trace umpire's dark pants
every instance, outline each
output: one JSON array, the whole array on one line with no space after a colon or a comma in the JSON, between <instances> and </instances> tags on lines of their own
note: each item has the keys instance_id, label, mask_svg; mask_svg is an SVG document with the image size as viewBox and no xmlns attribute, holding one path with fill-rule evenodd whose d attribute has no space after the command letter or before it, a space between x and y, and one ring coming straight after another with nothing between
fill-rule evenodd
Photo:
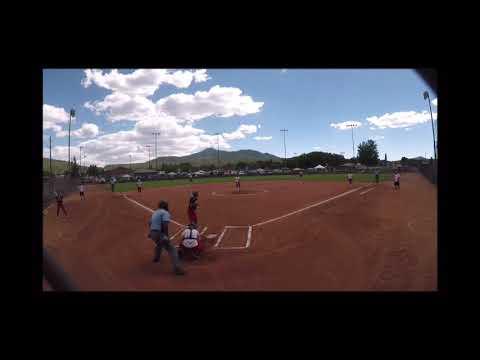
<instances>
[{"instance_id":1,"label":"umpire's dark pants","mask_svg":"<svg viewBox=\"0 0 480 360\"><path fill-rule=\"evenodd\" d=\"M174 271L180 267L180 263L177 250L168 238L168 237L163 234L160 231L152 230L150 232L150 238L154 241L156 245L155 250L155 259L159 259L162 253L163 247L169 253L173 267Z\"/></svg>"}]
</instances>

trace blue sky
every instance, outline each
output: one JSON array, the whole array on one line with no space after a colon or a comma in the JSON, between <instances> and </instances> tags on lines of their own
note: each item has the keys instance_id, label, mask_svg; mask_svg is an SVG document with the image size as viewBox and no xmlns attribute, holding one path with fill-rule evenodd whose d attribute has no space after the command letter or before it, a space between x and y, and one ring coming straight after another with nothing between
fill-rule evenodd
<instances>
[{"instance_id":1,"label":"blue sky","mask_svg":"<svg viewBox=\"0 0 480 360\"><path fill-rule=\"evenodd\" d=\"M402 157L433 156L432 134L428 104L421 95L427 89L435 105L437 96L414 71L395 69L344 69L267 69L145 70L125 69L113 70L52 69L43 71L44 154L48 146L48 136L52 136L53 158L66 159L68 111L74 105L77 117L72 125L72 154L78 157L79 145L86 149L85 163L106 164L128 162L131 154L133 161L145 161L148 157L145 145L154 143L151 131L157 128L160 132L158 155L183 155L216 145L217 137L210 134L220 132L221 149L229 150L252 149L280 156L284 155L282 128L288 129L286 140L287 156L315 151L342 153L347 157L352 157L351 129L345 129L344 122L354 122L359 126L354 129L355 146L368 139L376 139L382 159L386 152L389 160L397 160ZM437 106L431 105L436 119Z\"/></svg>"}]
</instances>

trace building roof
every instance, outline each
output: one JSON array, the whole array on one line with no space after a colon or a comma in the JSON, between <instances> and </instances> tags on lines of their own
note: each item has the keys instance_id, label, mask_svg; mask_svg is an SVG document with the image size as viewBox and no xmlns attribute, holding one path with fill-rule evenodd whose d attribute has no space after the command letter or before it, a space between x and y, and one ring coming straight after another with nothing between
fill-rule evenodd
<instances>
[{"instance_id":1,"label":"building roof","mask_svg":"<svg viewBox=\"0 0 480 360\"><path fill-rule=\"evenodd\" d=\"M141 170L134 171L134 174L156 174L157 172L158 171L154 170L143 169Z\"/></svg>"}]
</instances>

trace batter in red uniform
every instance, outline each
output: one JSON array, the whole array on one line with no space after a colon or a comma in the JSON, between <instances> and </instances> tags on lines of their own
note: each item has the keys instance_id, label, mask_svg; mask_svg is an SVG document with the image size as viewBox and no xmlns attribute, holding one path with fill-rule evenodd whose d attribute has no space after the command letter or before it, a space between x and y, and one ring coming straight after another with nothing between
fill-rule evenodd
<instances>
[{"instance_id":1,"label":"batter in red uniform","mask_svg":"<svg viewBox=\"0 0 480 360\"><path fill-rule=\"evenodd\" d=\"M56 191L55 193L57 205L57 216L59 216L59 212L61 208L65 216L67 216L67 213L64 207L63 202L63 194L60 190L58 193Z\"/></svg>"},{"instance_id":2,"label":"batter in red uniform","mask_svg":"<svg viewBox=\"0 0 480 360\"><path fill-rule=\"evenodd\" d=\"M197 191L194 192L193 191L189 201L188 212L188 216L190 224L195 224L196 227L198 225L198 221L197 217L196 210L198 206L198 197L199 195Z\"/></svg>"}]
</instances>

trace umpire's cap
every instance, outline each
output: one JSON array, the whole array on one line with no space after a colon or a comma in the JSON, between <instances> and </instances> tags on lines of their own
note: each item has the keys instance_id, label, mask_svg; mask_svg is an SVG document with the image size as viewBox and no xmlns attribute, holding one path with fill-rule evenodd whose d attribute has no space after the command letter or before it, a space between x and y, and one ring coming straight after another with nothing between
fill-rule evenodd
<instances>
[{"instance_id":1,"label":"umpire's cap","mask_svg":"<svg viewBox=\"0 0 480 360\"><path fill-rule=\"evenodd\" d=\"M158 205L158 208L163 209L168 211L168 202L167 202L163 200L161 200Z\"/></svg>"}]
</instances>

